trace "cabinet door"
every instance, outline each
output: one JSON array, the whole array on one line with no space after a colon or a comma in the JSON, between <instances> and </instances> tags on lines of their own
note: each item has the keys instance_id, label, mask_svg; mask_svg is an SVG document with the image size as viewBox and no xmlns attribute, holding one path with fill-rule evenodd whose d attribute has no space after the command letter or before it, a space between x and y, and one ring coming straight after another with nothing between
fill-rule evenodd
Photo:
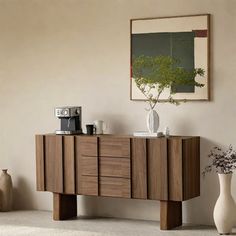
<instances>
[{"instance_id":1,"label":"cabinet door","mask_svg":"<svg viewBox=\"0 0 236 236\"><path fill-rule=\"evenodd\" d=\"M167 159L167 140L164 138L147 138L149 139L141 138L132 138L132 163L132 198L144 199L161 200L168 200L168 182Z\"/></svg>"},{"instance_id":2,"label":"cabinet door","mask_svg":"<svg viewBox=\"0 0 236 236\"><path fill-rule=\"evenodd\" d=\"M145 138L133 138L132 141L132 162L131 160L132 166L132 172L131 170L132 176L132 198L143 199L147 199L147 143Z\"/></svg>"},{"instance_id":3,"label":"cabinet door","mask_svg":"<svg viewBox=\"0 0 236 236\"><path fill-rule=\"evenodd\" d=\"M90 137L86 136L77 136L76 139L76 192L77 194L86 195L90 195L97 196L98 194L98 138L93 136Z\"/></svg>"},{"instance_id":4,"label":"cabinet door","mask_svg":"<svg viewBox=\"0 0 236 236\"><path fill-rule=\"evenodd\" d=\"M45 179L46 179L45 183L46 187L46 191L48 191L58 193L63 193L63 152L62 143L63 136L48 135L46 136L45 137Z\"/></svg>"},{"instance_id":5,"label":"cabinet door","mask_svg":"<svg viewBox=\"0 0 236 236\"><path fill-rule=\"evenodd\" d=\"M174 201L183 201L200 195L200 137L190 137L188 138L172 138L168 139L168 174L169 196L169 200Z\"/></svg>"},{"instance_id":6,"label":"cabinet door","mask_svg":"<svg viewBox=\"0 0 236 236\"><path fill-rule=\"evenodd\" d=\"M147 169L148 177L147 175L148 183L148 199L155 200L168 200L168 185L167 154L167 139L165 138L160 138L156 139L148 139L147 142Z\"/></svg>"},{"instance_id":7,"label":"cabinet door","mask_svg":"<svg viewBox=\"0 0 236 236\"><path fill-rule=\"evenodd\" d=\"M42 191L48 191L58 193L75 194L75 164L74 141L74 136L48 135L36 135L36 156L37 190Z\"/></svg>"}]
</instances>

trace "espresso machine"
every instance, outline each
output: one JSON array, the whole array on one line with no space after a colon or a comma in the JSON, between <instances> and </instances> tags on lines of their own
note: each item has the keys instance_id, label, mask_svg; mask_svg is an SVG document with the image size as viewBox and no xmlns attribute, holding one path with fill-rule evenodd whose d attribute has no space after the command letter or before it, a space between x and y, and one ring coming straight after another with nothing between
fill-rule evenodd
<instances>
[{"instance_id":1,"label":"espresso machine","mask_svg":"<svg viewBox=\"0 0 236 236\"><path fill-rule=\"evenodd\" d=\"M64 107L59 107L55 108L55 116L59 118L60 120L60 130L56 130L56 134L66 135L75 134L82 134L81 121L82 123L82 109L79 105L78 107L74 106L68 106Z\"/></svg>"}]
</instances>

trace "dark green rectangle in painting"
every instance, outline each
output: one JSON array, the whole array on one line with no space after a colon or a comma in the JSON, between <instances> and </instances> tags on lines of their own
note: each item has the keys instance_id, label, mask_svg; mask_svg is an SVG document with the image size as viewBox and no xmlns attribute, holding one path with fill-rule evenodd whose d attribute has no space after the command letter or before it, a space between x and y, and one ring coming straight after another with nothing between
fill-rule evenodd
<instances>
[{"instance_id":1,"label":"dark green rectangle in painting","mask_svg":"<svg viewBox=\"0 0 236 236\"><path fill-rule=\"evenodd\" d=\"M171 57L178 59L180 62L179 66L184 68L187 70L193 70L194 68L194 36L195 36L194 32L182 32L178 33L171 33L172 51ZM183 92L188 93L193 93L195 87L192 85L179 85L172 88L175 92L179 93Z\"/></svg>"},{"instance_id":2,"label":"dark green rectangle in painting","mask_svg":"<svg viewBox=\"0 0 236 236\"><path fill-rule=\"evenodd\" d=\"M132 34L132 49L131 47L132 53L132 58L142 55L149 56L170 56L174 58L179 60L180 62L179 66L184 68L188 70L194 70L194 32L176 32L166 33L152 33L136 34ZM194 86L190 86L176 86L171 89L178 93L194 93Z\"/></svg>"},{"instance_id":3,"label":"dark green rectangle in painting","mask_svg":"<svg viewBox=\"0 0 236 236\"><path fill-rule=\"evenodd\" d=\"M171 49L170 38L170 34L168 33L147 33L143 34L132 34L132 57L134 57L142 55L149 56L156 56L160 55L169 56L170 54Z\"/></svg>"}]
</instances>

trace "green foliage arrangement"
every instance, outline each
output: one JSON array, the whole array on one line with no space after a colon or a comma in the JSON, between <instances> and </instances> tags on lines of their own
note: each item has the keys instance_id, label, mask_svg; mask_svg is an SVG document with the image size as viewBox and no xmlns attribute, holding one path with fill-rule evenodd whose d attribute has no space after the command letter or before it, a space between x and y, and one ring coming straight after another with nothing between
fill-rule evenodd
<instances>
[{"instance_id":1,"label":"green foliage arrangement","mask_svg":"<svg viewBox=\"0 0 236 236\"><path fill-rule=\"evenodd\" d=\"M134 79L139 90L143 93L149 104L151 109L154 109L157 103L161 102L160 96L164 90L168 88L170 89L170 93L167 100L164 100L164 102L168 102L179 106L180 101L174 99L173 96L175 93L173 87L180 85L193 85L197 87L202 87L205 85L195 81L195 77L198 75L200 76L204 76L204 70L200 68L194 69L189 71L181 67L179 67L180 61L169 56L158 56L154 57L141 55L133 59L132 68L132 76Z\"/></svg>"}]
</instances>

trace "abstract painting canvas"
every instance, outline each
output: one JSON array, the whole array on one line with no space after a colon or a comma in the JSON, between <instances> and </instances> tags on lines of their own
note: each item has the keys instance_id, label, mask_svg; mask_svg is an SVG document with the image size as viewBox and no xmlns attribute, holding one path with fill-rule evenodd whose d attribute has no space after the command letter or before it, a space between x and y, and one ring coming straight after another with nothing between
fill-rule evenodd
<instances>
[{"instance_id":1,"label":"abstract painting canvas","mask_svg":"<svg viewBox=\"0 0 236 236\"><path fill-rule=\"evenodd\" d=\"M145 97L137 87L132 75L132 63L135 58L142 55L154 57L159 56L169 56L179 61L179 66L187 70L192 70L195 68L202 68L205 72L204 77L196 77L195 80L204 85L201 89L192 85L180 85L171 88L174 93L174 98L178 100L209 100L209 22L210 14L205 15L198 15L188 16L140 19L135 19L131 20L131 69L130 90L131 100L145 100ZM165 100L169 91L164 91L160 98Z\"/></svg>"}]
</instances>

